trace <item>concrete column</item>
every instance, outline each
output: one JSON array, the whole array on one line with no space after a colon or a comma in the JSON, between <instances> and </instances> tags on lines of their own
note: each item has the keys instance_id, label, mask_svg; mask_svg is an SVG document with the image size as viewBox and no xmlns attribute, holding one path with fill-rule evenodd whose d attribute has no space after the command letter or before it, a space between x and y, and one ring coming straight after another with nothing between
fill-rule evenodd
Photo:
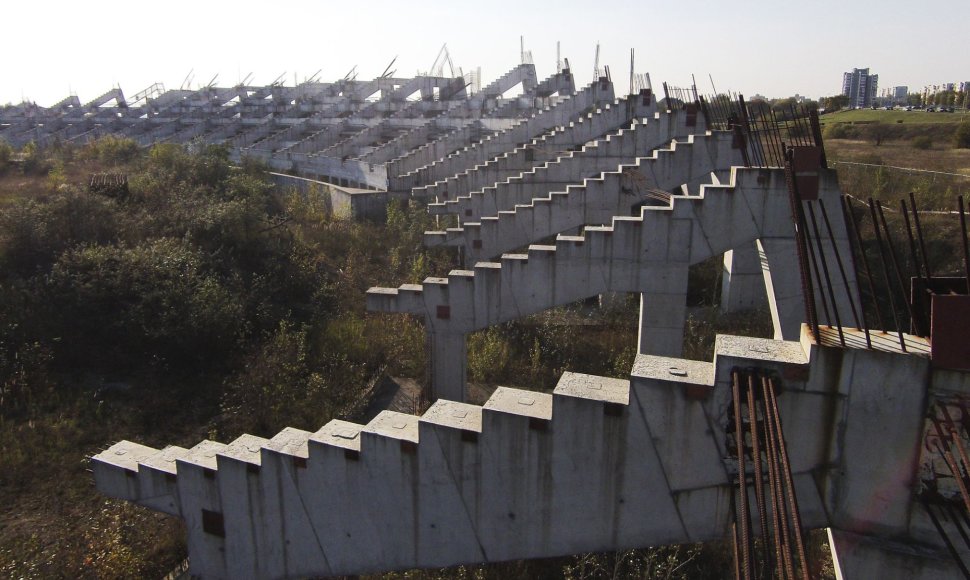
<instances>
[{"instance_id":1,"label":"concrete column","mask_svg":"<svg viewBox=\"0 0 970 580\"><path fill-rule=\"evenodd\" d=\"M765 258L762 262L762 269L774 330L774 340L800 341L800 327L805 318L805 308L795 238L767 238L758 241L758 250Z\"/></svg>"},{"instance_id":2,"label":"concrete column","mask_svg":"<svg viewBox=\"0 0 970 580\"><path fill-rule=\"evenodd\" d=\"M756 244L730 251L724 253L720 310L725 313L764 308L767 304L767 297L765 289L765 280L762 269L762 260L763 256Z\"/></svg>"},{"instance_id":3,"label":"concrete column","mask_svg":"<svg viewBox=\"0 0 970 580\"><path fill-rule=\"evenodd\" d=\"M676 357L682 356L686 315L686 305L687 291L686 287L681 291L670 293L642 293L640 305L640 323L638 341L638 353L661 356ZM682 278L686 280L686 275Z\"/></svg>"},{"instance_id":4,"label":"concrete column","mask_svg":"<svg viewBox=\"0 0 970 580\"><path fill-rule=\"evenodd\" d=\"M439 398L463 403L466 399L465 387L467 378L467 361L466 338L464 334L437 331L427 332L429 383L428 398L432 403Z\"/></svg>"}]
</instances>

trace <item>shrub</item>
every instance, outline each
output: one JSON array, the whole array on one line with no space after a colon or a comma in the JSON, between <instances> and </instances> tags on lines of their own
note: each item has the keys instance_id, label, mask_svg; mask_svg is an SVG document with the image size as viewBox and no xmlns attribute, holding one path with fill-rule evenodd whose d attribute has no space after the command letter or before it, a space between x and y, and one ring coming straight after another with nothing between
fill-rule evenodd
<instances>
[{"instance_id":1,"label":"shrub","mask_svg":"<svg viewBox=\"0 0 970 580\"><path fill-rule=\"evenodd\" d=\"M963 122L957 129L954 135L954 144L956 148L965 148L970 149L970 122Z\"/></svg>"},{"instance_id":2,"label":"shrub","mask_svg":"<svg viewBox=\"0 0 970 580\"><path fill-rule=\"evenodd\" d=\"M9 144L2 140L0 140L0 176L4 175L10 166L10 161L13 155L13 149Z\"/></svg>"},{"instance_id":3,"label":"shrub","mask_svg":"<svg viewBox=\"0 0 970 580\"><path fill-rule=\"evenodd\" d=\"M823 135L824 139L843 139L848 138L848 132L844 124L840 123L826 125Z\"/></svg>"},{"instance_id":4,"label":"shrub","mask_svg":"<svg viewBox=\"0 0 970 580\"><path fill-rule=\"evenodd\" d=\"M923 135L915 137L912 141L912 145L915 149L922 150L927 150L931 149L933 144L933 140L928 136Z\"/></svg>"},{"instance_id":5,"label":"shrub","mask_svg":"<svg viewBox=\"0 0 970 580\"><path fill-rule=\"evenodd\" d=\"M186 371L201 365L217 365L233 348L242 329L240 300L205 268L201 255L185 241L161 238L135 247L120 245L85 245L68 251L54 264L48 282L48 315L56 336L62 336L65 353L75 361L100 361L117 366L122 359L128 364L150 364L177 365Z\"/></svg>"}]
</instances>

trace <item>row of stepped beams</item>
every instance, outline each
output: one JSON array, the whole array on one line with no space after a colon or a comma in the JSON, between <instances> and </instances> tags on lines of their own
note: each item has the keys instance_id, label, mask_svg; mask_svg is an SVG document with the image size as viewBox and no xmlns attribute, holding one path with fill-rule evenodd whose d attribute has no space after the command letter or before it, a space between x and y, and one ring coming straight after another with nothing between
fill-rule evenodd
<instances>
[{"instance_id":1,"label":"row of stepped beams","mask_svg":"<svg viewBox=\"0 0 970 580\"><path fill-rule=\"evenodd\" d=\"M249 146L253 149L268 152L274 152L296 143L305 138L320 128L310 117L305 119L299 119L290 125L283 127L275 133Z\"/></svg>"},{"instance_id":2,"label":"row of stepped beams","mask_svg":"<svg viewBox=\"0 0 970 580\"><path fill-rule=\"evenodd\" d=\"M557 159L564 154L630 125L630 111L625 100L621 99L580 117L576 120L503 153L487 161L438 182L411 189L414 197L449 199L469 194L538 166L545 162Z\"/></svg>"},{"instance_id":3,"label":"row of stepped beams","mask_svg":"<svg viewBox=\"0 0 970 580\"><path fill-rule=\"evenodd\" d=\"M606 171L615 170L622 164L633 162L675 139L689 138L693 129L682 122L687 118L681 111L668 114L657 113L653 119L638 119L616 133L591 141L574 151L569 151L536 167L456 198L429 204L429 212L433 214L455 214L462 222L485 216L494 216L500 211L509 210L520 204L529 203L532 199L546 196L554 191L564 191L568 185L582 185L585 179L598 176ZM632 178L628 186L640 185L644 188L652 187L646 177L638 183Z\"/></svg>"},{"instance_id":4,"label":"row of stepped beams","mask_svg":"<svg viewBox=\"0 0 970 580\"><path fill-rule=\"evenodd\" d=\"M389 188L398 191L405 191L449 177L513 148L555 128L578 118L599 104L614 101L613 84L596 82L588 86L552 107L547 107L508 129L500 132L473 145L454 152L446 157L404 175L396 177L389 184Z\"/></svg>"},{"instance_id":5,"label":"row of stepped beams","mask_svg":"<svg viewBox=\"0 0 970 580\"><path fill-rule=\"evenodd\" d=\"M487 191L470 199L462 216L482 214L478 222L466 221L460 227L426 235L425 240L428 245L439 243L464 247L470 261L488 259L524 246L536 240L578 228L584 225L609 223L614 216L637 215L642 205L657 198L653 190L668 192L685 185L687 191L696 193L710 180L713 172L729 169L742 162L740 151L733 148L733 135L729 132L719 132L703 136L691 136L684 142L675 141L669 149L656 149L649 157L633 158L633 162L584 180L580 184L562 187L563 181L540 182L532 193L528 186L514 187L498 187L499 191ZM522 201L528 195L540 195L526 202ZM555 171L547 178L556 179Z\"/></svg>"},{"instance_id":6,"label":"row of stepped beams","mask_svg":"<svg viewBox=\"0 0 970 580\"><path fill-rule=\"evenodd\" d=\"M788 193L783 170L733 168L728 184L702 186L698 196L672 196L667 207L647 206L640 208L640 216L614 217L610 226L586 226L583 236L558 236L554 246L532 245L525 254L504 254L498 262L476 262L471 270L455 270L446 278L429 278L420 287L372 288L367 293L368 310L420 314L437 330L466 333L607 292L635 292L678 295L686 290L686 267L732 249L749 246L759 239L793 239ZM822 193L832 206L839 201L834 175L829 175L832 186Z\"/></svg>"},{"instance_id":7,"label":"row of stepped beams","mask_svg":"<svg viewBox=\"0 0 970 580\"><path fill-rule=\"evenodd\" d=\"M228 444L206 441L190 449L174 447L158 450L122 440L92 459L92 468L100 492L181 517L186 522L191 573L200 578L270 578L368 574L384 571L544 557L721 539L730 532L738 467L728 447L732 429L732 371L754 368L778 381L777 399L802 525L808 529L830 526L869 536L905 538L943 547L930 520L911 497L924 429L923 411L939 389L970 393L966 376L935 376L929 390L924 388L930 361L918 355L816 346L806 331L799 342L718 336L713 363L638 355L628 381L566 372L551 395L500 386L482 407L440 400L420 417L384 411L366 425L334 420L314 433L288 427L270 439L245 435Z\"/></svg>"},{"instance_id":8,"label":"row of stepped beams","mask_svg":"<svg viewBox=\"0 0 970 580\"><path fill-rule=\"evenodd\" d=\"M500 130L510 127L515 122L507 120L502 120L496 123L484 120L472 120L467 124L454 130L439 136L422 146L403 153L398 152L398 156L386 163L388 174L395 176L405 175L423 166L427 165Z\"/></svg>"},{"instance_id":9,"label":"row of stepped beams","mask_svg":"<svg viewBox=\"0 0 970 580\"><path fill-rule=\"evenodd\" d=\"M362 152L375 148L386 142L391 140L412 129L429 123L430 119L386 119L381 122L365 129L321 151L320 154L332 157L341 158L347 157L356 158L360 156Z\"/></svg>"},{"instance_id":10,"label":"row of stepped beams","mask_svg":"<svg viewBox=\"0 0 970 580\"><path fill-rule=\"evenodd\" d=\"M301 140L280 151L285 153L310 155L316 153L333 145L354 132L352 123L357 124L357 128L368 123L361 119L345 119L335 118L324 120L318 130Z\"/></svg>"},{"instance_id":11,"label":"row of stepped beams","mask_svg":"<svg viewBox=\"0 0 970 580\"><path fill-rule=\"evenodd\" d=\"M371 163L385 163L401 155L401 151L410 151L422 147L438 138L445 133L453 131L473 122L469 120L455 121L456 125L444 126L435 121L415 127L409 131L400 135L396 138L361 155L359 160Z\"/></svg>"}]
</instances>

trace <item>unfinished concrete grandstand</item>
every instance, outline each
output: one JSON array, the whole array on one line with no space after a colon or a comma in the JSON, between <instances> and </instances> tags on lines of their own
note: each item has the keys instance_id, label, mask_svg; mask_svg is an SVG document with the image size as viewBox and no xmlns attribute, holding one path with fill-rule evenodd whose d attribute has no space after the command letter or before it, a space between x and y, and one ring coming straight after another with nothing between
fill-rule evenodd
<instances>
[{"instance_id":1,"label":"unfinished concrete grandstand","mask_svg":"<svg viewBox=\"0 0 970 580\"><path fill-rule=\"evenodd\" d=\"M472 95L462 79L431 77L226 89L155 93L128 115L118 90L115 107L69 103L43 111L5 111L0 137L19 143L116 132L144 143L199 141L229 144L235 157L256 156L282 174L333 182L351 214L375 216L391 196L421 200L449 227L426 233L426 244L459 247L464 266L418 284L368 290L368 308L423 318L430 352L426 392L431 406L420 416L384 411L366 425L335 420L313 432L289 428L269 438L246 434L231 442L156 449L128 441L117 442L92 459L99 490L185 520L192 575L205 578L278 578L361 574L735 538L737 578L810 576L803 535L810 529L827 528L838 574L846 578L940 578L964 574L970 546L960 542L970 508L967 403L970 392L965 333L953 328L970 321L966 280L923 279L910 293L912 323L874 329L865 314L879 308L875 295L859 293L855 260L868 266L855 221L826 162L816 114L808 110L783 121L755 111L741 98L665 88L661 99L646 82L619 99L608 75L577 89L568 67L540 82L532 65L521 65ZM465 336L472 331L611 291L641 294L638 354L626 380L566 372L550 393L498 387L483 406L466 402ZM712 361L681 359L689 266L711 258L724 260L724 303L730 308L764 307L773 315L774 339L719 335ZM497 96L521 83L523 95L507 102Z\"/></svg>"}]
</instances>

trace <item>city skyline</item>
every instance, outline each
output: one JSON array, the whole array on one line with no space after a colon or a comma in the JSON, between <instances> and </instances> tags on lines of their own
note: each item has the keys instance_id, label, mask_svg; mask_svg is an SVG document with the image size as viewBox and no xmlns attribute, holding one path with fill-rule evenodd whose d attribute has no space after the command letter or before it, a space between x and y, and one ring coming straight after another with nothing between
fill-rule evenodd
<instances>
[{"instance_id":1,"label":"city skyline","mask_svg":"<svg viewBox=\"0 0 970 580\"><path fill-rule=\"evenodd\" d=\"M813 98L840 94L843 71L866 67L880 76L880 85L920 87L941 82L960 82L970 75L970 56L961 39L962 25L970 15L970 6L954 2L938 4L935 11L918 11L897 0L883 3L878 10L828 1L815 2L810 9L785 5L767 7L751 1L711 7L699 2L670 3L646 2L629 7L592 9L588 3L564 0L555 9L500 0L473 8L423 0L406 4L372 0L366 12L346 6L297 1L274 13L253 2L237 2L230 7L174 0L161 9L134 4L116 13L94 13L82 6L63 2L16 3L5 9L5 20L12 24L0 40L5 59L0 77L0 105L27 99L46 107L74 93L85 103L117 85L131 95L157 82L176 89L191 75L191 88L210 83L230 87L251 74L252 84L268 84L280 77L287 86L318 74L323 82L338 80L356 65L360 79L378 77L393 59L400 77L427 71L445 42L455 65L467 73L481 66L483 82L493 80L520 62L520 36L531 53L540 78L555 72L557 41L581 85L592 80L594 55L600 42L600 66L608 65L619 90L627 89L631 48L635 50L637 73L649 72L658 93L662 82L689 87L693 76L702 92L733 91L779 98L799 94ZM906 39L933 36L932 51ZM895 39L885 43L871 42L875 38Z\"/></svg>"}]
</instances>

